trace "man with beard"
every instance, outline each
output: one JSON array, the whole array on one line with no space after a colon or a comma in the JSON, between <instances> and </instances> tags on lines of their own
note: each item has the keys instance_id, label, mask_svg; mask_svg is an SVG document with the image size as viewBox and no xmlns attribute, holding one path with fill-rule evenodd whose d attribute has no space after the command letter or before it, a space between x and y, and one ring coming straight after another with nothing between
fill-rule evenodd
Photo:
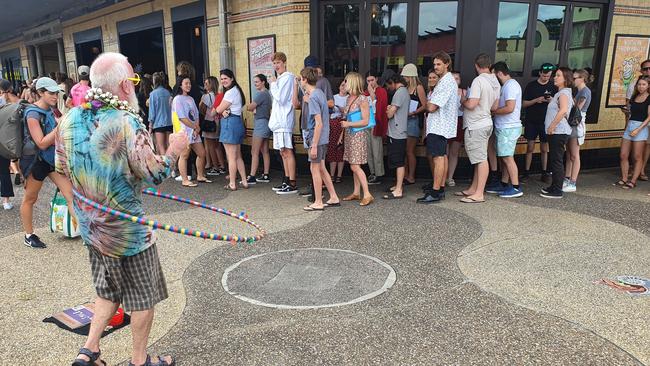
<instances>
[{"instance_id":1,"label":"man with beard","mask_svg":"<svg viewBox=\"0 0 650 366\"><path fill-rule=\"evenodd\" d=\"M426 143L427 151L433 158L432 176L433 180L432 189L425 190L425 196L415 202L425 204L437 202L444 198L444 185L447 174L448 163L447 156L447 140L456 137L457 130L458 92L458 86L453 76L449 71L451 64L451 57L446 52L438 52L434 57L434 73L439 76L439 80L428 100L427 107L428 116L426 122Z\"/></svg>"},{"instance_id":2,"label":"man with beard","mask_svg":"<svg viewBox=\"0 0 650 366\"><path fill-rule=\"evenodd\" d=\"M117 53L104 53L95 60L90 69L90 79L93 86L88 95L90 102L71 109L59 126L56 138L56 170L71 179L74 190L91 200L114 209L138 216L143 215L141 196L141 183L158 184L171 174L171 168L181 151L187 148L188 140L186 134L172 134L166 156L155 155L150 135L138 115L138 102L134 86L140 80L124 55ZM152 357L146 354L147 341L153 320L155 304L167 298L168 294L152 230L136 223L126 222L95 209L77 199L74 206L83 240L88 248L94 287L97 293L95 310L87 340L74 362L74 366L90 366L100 362L99 342L104 329L121 304L126 312L130 312L133 343L130 365L175 365L172 356Z\"/></svg>"}]
</instances>

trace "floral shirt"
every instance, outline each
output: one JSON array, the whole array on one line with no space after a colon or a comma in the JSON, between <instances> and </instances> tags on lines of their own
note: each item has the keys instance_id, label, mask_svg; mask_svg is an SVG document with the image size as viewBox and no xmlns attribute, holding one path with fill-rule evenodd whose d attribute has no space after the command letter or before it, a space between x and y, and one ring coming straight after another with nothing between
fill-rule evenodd
<instances>
[{"instance_id":1,"label":"floral shirt","mask_svg":"<svg viewBox=\"0 0 650 366\"><path fill-rule=\"evenodd\" d=\"M165 156L159 156L154 153L151 138L145 127L135 116L128 112L114 109L106 109L95 111L77 107L70 110L59 125L56 141L56 171L67 176L71 181L74 189L85 197L108 207L136 216L144 215L141 199L141 183L160 184L171 172L171 160ZM149 227L123 221L95 209L75 199L74 206L82 237L86 245L91 245L107 256L116 258L135 255L147 249L155 242L152 231Z\"/></svg>"},{"instance_id":2,"label":"floral shirt","mask_svg":"<svg viewBox=\"0 0 650 366\"><path fill-rule=\"evenodd\" d=\"M428 114L426 122L426 130L427 134L433 134L442 136L448 139L455 138L457 131L458 103L458 86L450 71L447 72L438 82L429 97L428 102L438 106L437 110Z\"/></svg>"}]
</instances>

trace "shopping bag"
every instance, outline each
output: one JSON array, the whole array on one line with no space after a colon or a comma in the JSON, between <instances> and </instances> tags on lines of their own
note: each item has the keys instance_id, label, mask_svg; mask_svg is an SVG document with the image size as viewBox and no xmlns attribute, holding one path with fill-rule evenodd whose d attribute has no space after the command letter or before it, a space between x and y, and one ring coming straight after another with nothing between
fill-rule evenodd
<instances>
[{"instance_id":1,"label":"shopping bag","mask_svg":"<svg viewBox=\"0 0 650 366\"><path fill-rule=\"evenodd\" d=\"M79 226L75 216L69 213L67 202L58 189L57 189L53 198L50 204L50 228L51 232L58 232L70 238L74 238L80 236Z\"/></svg>"}]
</instances>

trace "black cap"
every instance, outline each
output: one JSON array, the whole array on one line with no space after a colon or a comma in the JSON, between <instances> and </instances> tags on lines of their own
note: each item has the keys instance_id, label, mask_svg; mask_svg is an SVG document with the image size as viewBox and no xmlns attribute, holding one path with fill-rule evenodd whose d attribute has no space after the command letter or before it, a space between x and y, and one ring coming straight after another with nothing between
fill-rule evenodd
<instances>
[{"instance_id":1,"label":"black cap","mask_svg":"<svg viewBox=\"0 0 650 366\"><path fill-rule=\"evenodd\" d=\"M0 79L0 91L3 92L12 92L13 90L13 86L11 82L7 80L3 79Z\"/></svg>"},{"instance_id":2,"label":"black cap","mask_svg":"<svg viewBox=\"0 0 650 366\"><path fill-rule=\"evenodd\" d=\"M307 67L320 67L318 59L314 56L312 55L308 55L304 60L304 66Z\"/></svg>"}]
</instances>

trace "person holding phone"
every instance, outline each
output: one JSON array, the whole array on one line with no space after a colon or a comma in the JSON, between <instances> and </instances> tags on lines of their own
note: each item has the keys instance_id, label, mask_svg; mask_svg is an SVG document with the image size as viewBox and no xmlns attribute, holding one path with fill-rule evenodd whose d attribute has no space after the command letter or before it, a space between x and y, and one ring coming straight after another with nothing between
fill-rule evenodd
<instances>
[{"instance_id":1,"label":"person holding phone","mask_svg":"<svg viewBox=\"0 0 650 366\"><path fill-rule=\"evenodd\" d=\"M541 180L550 185L551 175L547 168L548 154L549 148L544 125L544 121L549 103L558 91L557 87L551 82L551 76L556 67L549 63L544 63L540 67L537 79L528 83L524 90L522 104L525 112L524 123L524 136L527 141L527 147L524 172L521 178L524 181L528 179L532 161L532 156L535 149L535 143L538 136L540 143L541 161L542 175Z\"/></svg>"}]
</instances>

